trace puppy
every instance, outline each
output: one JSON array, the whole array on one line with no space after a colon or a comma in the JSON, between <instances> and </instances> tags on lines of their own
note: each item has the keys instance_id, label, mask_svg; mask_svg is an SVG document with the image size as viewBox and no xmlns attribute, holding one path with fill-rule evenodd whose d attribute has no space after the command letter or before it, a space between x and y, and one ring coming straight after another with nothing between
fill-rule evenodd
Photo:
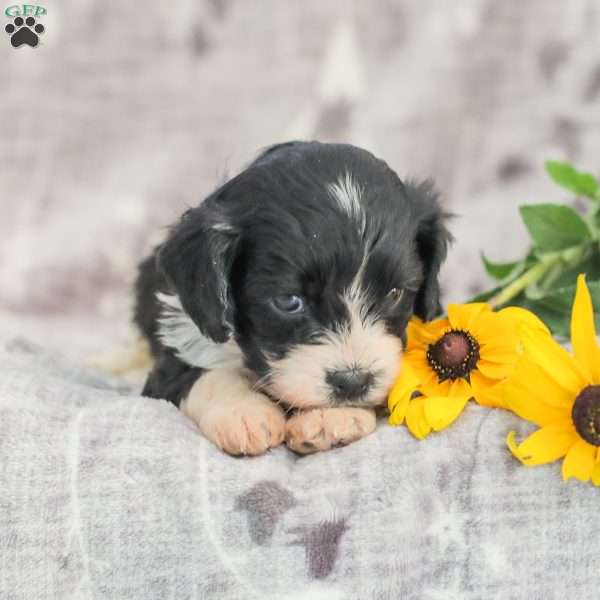
<instances>
[{"instance_id":1,"label":"puppy","mask_svg":"<svg viewBox=\"0 0 600 600\"><path fill-rule=\"evenodd\" d=\"M431 184L402 182L387 164L362 149L342 144L291 142L271 147L242 172L183 215L160 247L139 266L135 320L150 344L155 363L142 393L171 401L196 423L202 434L227 453L257 455L284 442L301 454L350 443L375 430L375 407L383 404L400 367L404 331L412 313L426 320L439 312L438 272L451 239Z\"/></svg>"}]
</instances>

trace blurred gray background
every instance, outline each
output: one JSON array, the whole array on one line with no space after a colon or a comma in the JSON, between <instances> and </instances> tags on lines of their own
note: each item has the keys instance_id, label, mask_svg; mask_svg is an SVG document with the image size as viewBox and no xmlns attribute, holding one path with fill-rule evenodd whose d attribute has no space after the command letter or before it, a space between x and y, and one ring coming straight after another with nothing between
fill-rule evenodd
<instances>
[{"instance_id":1,"label":"blurred gray background","mask_svg":"<svg viewBox=\"0 0 600 600\"><path fill-rule=\"evenodd\" d=\"M47 27L40 46L14 49L2 29L0 108L0 338L20 334L76 357L87 356L130 340L131 287L137 262L187 206L196 204L229 174L235 173L263 147L290 138L343 141L361 145L387 161L402 176L435 178L447 209L459 215L451 225L457 240L442 274L446 301L463 301L489 284L479 262L480 250L495 260L517 257L528 240L516 209L522 203L565 199L542 172L545 158L566 158L597 174L600 150L600 3L596 0L461 0L301 1L184 0L180 2L65 0L41 3L49 12L40 21Z\"/></svg>"}]
</instances>

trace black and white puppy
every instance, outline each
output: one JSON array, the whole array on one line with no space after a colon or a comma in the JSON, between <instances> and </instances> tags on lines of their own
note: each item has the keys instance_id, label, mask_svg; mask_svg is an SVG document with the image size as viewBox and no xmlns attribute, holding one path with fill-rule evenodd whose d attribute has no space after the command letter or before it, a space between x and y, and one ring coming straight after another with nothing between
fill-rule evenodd
<instances>
[{"instance_id":1,"label":"black and white puppy","mask_svg":"<svg viewBox=\"0 0 600 600\"><path fill-rule=\"evenodd\" d=\"M140 265L135 320L149 341L156 362L143 390L145 395L170 400L195 421L202 433L219 447L231 454L259 454L285 441L297 452L306 453L352 442L375 430L375 407L383 403L401 365L402 341L408 320L413 313L427 320L439 311L438 273L450 239L432 185L402 182L386 163L353 145L293 142L271 147L241 173L220 187L197 207L187 211L155 253Z\"/></svg>"}]
</instances>

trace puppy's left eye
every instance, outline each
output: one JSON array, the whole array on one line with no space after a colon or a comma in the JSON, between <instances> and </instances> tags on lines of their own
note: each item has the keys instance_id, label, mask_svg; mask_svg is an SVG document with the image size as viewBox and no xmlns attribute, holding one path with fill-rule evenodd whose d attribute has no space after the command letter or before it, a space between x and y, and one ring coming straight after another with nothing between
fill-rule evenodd
<instances>
[{"instance_id":1,"label":"puppy's left eye","mask_svg":"<svg viewBox=\"0 0 600 600\"><path fill-rule=\"evenodd\" d=\"M276 297L272 300L273 304L279 311L284 312L290 314L296 314L301 313L304 309L304 300L300 296L294 295L285 295Z\"/></svg>"},{"instance_id":2,"label":"puppy's left eye","mask_svg":"<svg viewBox=\"0 0 600 600\"><path fill-rule=\"evenodd\" d=\"M396 304L402 300L404 296L404 288L392 288L387 292L387 297L392 304Z\"/></svg>"}]
</instances>

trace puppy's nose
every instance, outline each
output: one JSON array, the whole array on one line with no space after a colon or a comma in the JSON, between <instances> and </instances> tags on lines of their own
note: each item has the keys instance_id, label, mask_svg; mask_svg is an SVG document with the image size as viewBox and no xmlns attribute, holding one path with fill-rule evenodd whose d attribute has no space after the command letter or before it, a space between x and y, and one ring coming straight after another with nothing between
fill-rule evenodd
<instances>
[{"instance_id":1,"label":"puppy's nose","mask_svg":"<svg viewBox=\"0 0 600 600\"><path fill-rule=\"evenodd\" d=\"M346 400L355 399L366 394L373 383L374 378L372 373L363 370L353 369L345 370L329 371L326 376L326 383L332 388L334 396L340 400Z\"/></svg>"}]
</instances>

